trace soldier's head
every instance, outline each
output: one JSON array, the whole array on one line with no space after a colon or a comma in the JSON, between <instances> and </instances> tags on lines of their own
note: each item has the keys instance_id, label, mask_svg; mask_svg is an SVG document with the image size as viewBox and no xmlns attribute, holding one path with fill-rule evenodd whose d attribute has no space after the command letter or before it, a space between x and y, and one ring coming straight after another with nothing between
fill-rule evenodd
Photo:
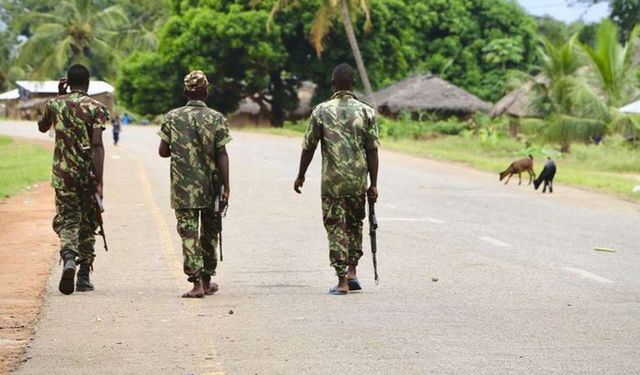
<instances>
[{"instance_id":1,"label":"soldier's head","mask_svg":"<svg viewBox=\"0 0 640 375\"><path fill-rule=\"evenodd\" d=\"M333 87L335 91L348 90L352 90L355 82L355 73L353 68L349 64L343 63L336 67L333 71L331 81Z\"/></svg>"},{"instance_id":2,"label":"soldier's head","mask_svg":"<svg viewBox=\"0 0 640 375\"><path fill-rule=\"evenodd\" d=\"M80 64L75 64L68 68L67 75L67 82L71 90L80 90L85 92L88 90L90 78L90 73L88 69L84 65Z\"/></svg>"},{"instance_id":3,"label":"soldier's head","mask_svg":"<svg viewBox=\"0 0 640 375\"><path fill-rule=\"evenodd\" d=\"M184 81L184 93L186 97L190 100L206 100L208 96L208 87L209 83L206 76L202 71L198 70L194 70L185 76Z\"/></svg>"}]
</instances>

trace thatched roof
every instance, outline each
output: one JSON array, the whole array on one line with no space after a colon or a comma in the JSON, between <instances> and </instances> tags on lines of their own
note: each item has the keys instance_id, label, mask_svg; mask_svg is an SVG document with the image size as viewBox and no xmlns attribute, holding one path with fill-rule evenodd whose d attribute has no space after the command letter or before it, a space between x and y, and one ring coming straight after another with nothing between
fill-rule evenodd
<instances>
[{"instance_id":1,"label":"thatched roof","mask_svg":"<svg viewBox=\"0 0 640 375\"><path fill-rule=\"evenodd\" d=\"M497 102L491 110L490 115L493 118L506 114L516 117L529 117L530 113L529 106L531 89L533 85L530 81L522 87L516 89L510 92Z\"/></svg>"},{"instance_id":2,"label":"thatched roof","mask_svg":"<svg viewBox=\"0 0 640 375\"><path fill-rule=\"evenodd\" d=\"M548 79L541 72L531 80L527 82L520 87L515 89L506 95L495 104L490 113L490 117L494 118L504 114L516 117L535 117L535 115L530 108L531 94L535 83L540 84L544 84L548 83ZM579 72L585 73L585 69L581 68Z\"/></svg>"},{"instance_id":3,"label":"thatched roof","mask_svg":"<svg viewBox=\"0 0 640 375\"><path fill-rule=\"evenodd\" d=\"M476 112L490 112L491 104L480 99L474 95L436 76L424 75L417 75L393 84L373 93L373 99L382 114L398 114L402 112L419 112L423 111L453 113L458 114L468 114Z\"/></svg>"}]
</instances>

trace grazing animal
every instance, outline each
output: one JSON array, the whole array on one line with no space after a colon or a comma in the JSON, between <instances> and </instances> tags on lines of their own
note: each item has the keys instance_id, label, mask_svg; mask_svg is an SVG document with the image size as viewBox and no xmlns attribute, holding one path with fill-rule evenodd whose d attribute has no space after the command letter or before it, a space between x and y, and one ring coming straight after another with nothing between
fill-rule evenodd
<instances>
[{"instance_id":1,"label":"grazing animal","mask_svg":"<svg viewBox=\"0 0 640 375\"><path fill-rule=\"evenodd\" d=\"M546 191L547 187L549 187L549 192L553 194L553 182L556 172L556 166L554 162L551 158L549 158L538 178L534 182L534 187L536 191L542 182L544 182L543 193L547 192Z\"/></svg>"},{"instance_id":2,"label":"grazing animal","mask_svg":"<svg viewBox=\"0 0 640 375\"><path fill-rule=\"evenodd\" d=\"M528 172L530 177L529 184L531 184L533 180L536 176L533 170L533 156L528 154L528 157L515 161L504 171L500 173L500 177L499 181L501 181L508 175L505 185L509 182L512 175L517 173L519 177L519 184L520 186L522 181L521 177L521 173Z\"/></svg>"}]
</instances>

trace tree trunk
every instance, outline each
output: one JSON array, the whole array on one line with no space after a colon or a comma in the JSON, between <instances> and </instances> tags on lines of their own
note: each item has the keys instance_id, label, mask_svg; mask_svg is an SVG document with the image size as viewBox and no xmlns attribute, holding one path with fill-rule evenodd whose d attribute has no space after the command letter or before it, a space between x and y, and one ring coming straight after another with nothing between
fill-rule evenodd
<instances>
[{"instance_id":1,"label":"tree trunk","mask_svg":"<svg viewBox=\"0 0 640 375\"><path fill-rule=\"evenodd\" d=\"M284 109L284 94L285 94L280 70L271 73L271 105L270 122L273 127L282 127L284 123L285 116Z\"/></svg>"},{"instance_id":2,"label":"tree trunk","mask_svg":"<svg viewBox=\"0 0 640 375\"><path fill-rule=\"evenodd\" d=\"M361 54L351 21L349 10L346 0L340 0L340 5L343 24L347 35L360 77L361 77L367 98L375 107L375 103L373 103L372 89L364 63Z\"/></svg>"}]
</instances>

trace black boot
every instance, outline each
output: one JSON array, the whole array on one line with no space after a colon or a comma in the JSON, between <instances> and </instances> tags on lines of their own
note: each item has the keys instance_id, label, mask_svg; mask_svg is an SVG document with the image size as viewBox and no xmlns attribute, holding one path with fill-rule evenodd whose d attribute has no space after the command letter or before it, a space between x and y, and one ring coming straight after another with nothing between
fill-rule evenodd
<instances>
[{"instance_id":1,"label":"black boot","mask_svg":"<svg viewBox=\"0 0 640 375\"><path fill-rule=\"evenodd\" d=\"M89 264L81 263L79 271L77 277L76 286L76 290L79 292L89 291L93 291L94 287L90 280L91 265Z\"/></svg>"},{"instance_id":2,"label":"black boot","mask_svg":"<svg viewBox=\"0 0 640 375\"><path fill-rule=\"evenodd\" d=\"M75 255L65 255L63 258L63 269L61 279L59 285L59 291L64 294L69 295L74 292L74 282L76 270Z\"/></svg>"}]
</instances>

